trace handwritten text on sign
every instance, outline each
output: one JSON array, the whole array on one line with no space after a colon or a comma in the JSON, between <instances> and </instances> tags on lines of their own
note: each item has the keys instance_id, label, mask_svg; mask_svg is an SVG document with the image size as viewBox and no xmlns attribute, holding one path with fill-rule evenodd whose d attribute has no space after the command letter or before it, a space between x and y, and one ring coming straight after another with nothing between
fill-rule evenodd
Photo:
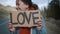
<instances>
[{"instance_id":1,"label":"handwritten text on sign","mask_svg":"<svg viewBox=\"0 0 60 34\"><path fill-rule=\"evenodd\" d=\"M42 19L40 18L41 16L40 11L38 10L34 10L32 11L13 11L10 13L11 21L12 22L14 27L28 27L37 26L37 22Z\"/></svg>"}]
</instances>

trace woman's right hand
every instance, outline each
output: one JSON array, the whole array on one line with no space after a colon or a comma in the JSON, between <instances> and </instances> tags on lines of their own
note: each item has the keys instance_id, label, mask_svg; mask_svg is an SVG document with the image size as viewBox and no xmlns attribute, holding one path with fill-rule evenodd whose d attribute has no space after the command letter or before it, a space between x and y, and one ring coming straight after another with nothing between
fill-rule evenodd
<instances>
[{"instance_id":1,"label":"woman's right hand","mask_svg":"<svg viewBox=\"0 0 60 34\"><path fill-rule=\"evenodd\" d=\"M13 23L9 23L8 26L9 30L12 32L16 31L15 30L15 29L12 24Z\"/></svg>"}]
</instances>

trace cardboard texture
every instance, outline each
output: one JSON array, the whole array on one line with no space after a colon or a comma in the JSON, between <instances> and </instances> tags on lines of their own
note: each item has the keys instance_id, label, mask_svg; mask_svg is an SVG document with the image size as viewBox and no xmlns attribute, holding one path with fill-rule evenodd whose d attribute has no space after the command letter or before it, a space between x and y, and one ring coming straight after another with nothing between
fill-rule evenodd
<instances>
[{"instance_id":1,"label":"cardboard texture","mask_svg":"<svg viewBox=\"0 0 60 34\"><path fill-rule=\"evenodd\" d=\"M39 23L37 22L41 20L40 16L41 17L40 11L38 10L32 10L30 11L12 11L10 14L10 18L12 23L14 27L33 27L39 25L36 23Z\"/></svg>"}]
</instances>

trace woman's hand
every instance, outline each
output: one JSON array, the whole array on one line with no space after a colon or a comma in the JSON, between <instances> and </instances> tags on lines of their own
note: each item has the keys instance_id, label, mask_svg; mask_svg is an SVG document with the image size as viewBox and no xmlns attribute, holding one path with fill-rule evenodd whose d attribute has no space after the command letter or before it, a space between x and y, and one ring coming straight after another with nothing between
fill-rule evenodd
<instances>
[{"instance_id":1,"label":"woman's hand","mask_svg":"<svg viewBox=\"0 0 60 34\"><path fill-rule=\"evenodd\" d=\"M40 21L42 20L38 21L38 25L37 28L36 26L37 30L41 30L42 26L42 21Z\"/></svg>"},{"instance_id":2,"label":"woman's hand","mask_svg":"<svg viewBox=\"0 0 60 34\"><path fill-rule=\"evenodd\" d=\"M15 29L12 24L13 23L9 23L8 26L9 30L12 32L16 31L15 30Z\"/></svg>"}]
</instances>

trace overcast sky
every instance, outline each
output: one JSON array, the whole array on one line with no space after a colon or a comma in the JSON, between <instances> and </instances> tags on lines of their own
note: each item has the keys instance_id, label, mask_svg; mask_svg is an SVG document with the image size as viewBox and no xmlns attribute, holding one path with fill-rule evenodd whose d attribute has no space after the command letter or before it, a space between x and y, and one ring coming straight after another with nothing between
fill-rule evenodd
<instances>
[{"instance_id":1,"label":"overcast sky","mask_svg":"<svg viewBox=\"0 0 60 34\"><path fill-rule=\"evenodd\" d=\"M37 4L40 8L44 6L47 6L48 4L51 0L32 0L33 3ZM16 1L15 3L16 0L0 0L0 4L2 4L6 6L9 5L13 7L17 6L15 5Z\"/></svg>"}]
</instances>

